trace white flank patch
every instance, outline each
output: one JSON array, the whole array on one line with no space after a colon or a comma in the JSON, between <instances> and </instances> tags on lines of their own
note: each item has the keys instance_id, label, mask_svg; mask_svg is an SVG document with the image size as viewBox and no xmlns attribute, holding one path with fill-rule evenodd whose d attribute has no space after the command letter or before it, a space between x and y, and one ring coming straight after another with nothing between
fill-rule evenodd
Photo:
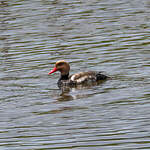
<instances>
[{"instance_id":1,"label":"white flank patch","mask_svg":"<svg viewBox=\"0 0 150 150\"><path fill-rule=\"evenodd\" d=\"M87 76L82 76L84 77L81 77L75 81L77 81L77 83L80 83L86 80L87 78Z\"/></svg>"},{"instance_id":2,"label":"white flank patch","mask_svg":"<svg viewBox=\"0 0 150 150\"><path fill-rule=\"evenodd\" d=\"M75 74L71 76L71 80L74 81L75 79Z\"/></svg>"}]
</instances>

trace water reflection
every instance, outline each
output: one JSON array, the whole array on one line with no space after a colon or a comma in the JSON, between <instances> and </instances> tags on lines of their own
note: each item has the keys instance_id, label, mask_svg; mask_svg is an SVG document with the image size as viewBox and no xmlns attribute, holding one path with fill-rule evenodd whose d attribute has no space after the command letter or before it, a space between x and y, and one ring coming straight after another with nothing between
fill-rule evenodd
<instances>
[{"instance_id":1,"label":"water reflection","mask_svg":"<svg viewBox=\"0 0 150 150\"><path fill-rule=\"evenodd\" d=\"M108 81L103 80L105 81L94 82L89 85L88 83L88 85L86 84L77 85L73 87L65 86L62 87L57 90L55 89L52 96L53 98L59 101L67 101L79 99L89 98L93 96L94 95L99 94L105 92L102 90L97 92L93 92L93 90L99 88L103 89L103 84L106 84L104 83Z\"/></svg>"}]
</instances>

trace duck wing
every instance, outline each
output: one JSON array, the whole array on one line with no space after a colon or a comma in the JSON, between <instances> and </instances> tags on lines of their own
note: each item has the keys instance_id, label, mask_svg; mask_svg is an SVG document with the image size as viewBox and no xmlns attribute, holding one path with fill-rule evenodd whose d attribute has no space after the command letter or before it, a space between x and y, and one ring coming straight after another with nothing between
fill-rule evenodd
<instances>
[{"instance_id":1,"label":"duck wing","mask_svg":"<svg viewBox=\"0 0 150 150\"><path fill-rule=\"evenodd\" d=\"M76 73L70 76L70 81L71 81L78 84L84 83L88 81L96 81L96 72L90 71L88 72L82 72Z\"/></svg>"}]
</instances>

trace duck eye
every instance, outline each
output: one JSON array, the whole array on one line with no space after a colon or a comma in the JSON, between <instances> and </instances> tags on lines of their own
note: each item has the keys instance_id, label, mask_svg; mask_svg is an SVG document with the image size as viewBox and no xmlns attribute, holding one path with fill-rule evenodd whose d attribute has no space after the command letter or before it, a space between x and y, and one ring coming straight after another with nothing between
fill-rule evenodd
<instances>
[{"instance_id":1,"label":"duck eye","mask_svg":"<svg viewBox=\"0 0 150 150\"><path fill-rule=\"evenodd\" d=\"M62 63L57 64L60 66L64 65L63 61Z\"/></svg>"}]
</instances>

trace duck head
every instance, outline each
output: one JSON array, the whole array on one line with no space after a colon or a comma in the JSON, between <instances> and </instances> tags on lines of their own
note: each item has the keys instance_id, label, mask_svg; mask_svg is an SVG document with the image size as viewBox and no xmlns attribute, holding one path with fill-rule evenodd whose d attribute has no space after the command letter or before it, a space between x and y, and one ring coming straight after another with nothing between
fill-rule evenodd
<instances>
[{"instance_id":1,"label":"duck head","mask_svg":"<svg viewBox=\"0 0 150 150\"><path fill-rule=\"evenodd\" d=\"M58 60L60 61L57 61L54 68L48 73L49 75L57 71L61 72L61 74L62 76L67 75L68 75L70 70L70 66L69 63L63 60Z\"/></svg>"}]
</instances>

